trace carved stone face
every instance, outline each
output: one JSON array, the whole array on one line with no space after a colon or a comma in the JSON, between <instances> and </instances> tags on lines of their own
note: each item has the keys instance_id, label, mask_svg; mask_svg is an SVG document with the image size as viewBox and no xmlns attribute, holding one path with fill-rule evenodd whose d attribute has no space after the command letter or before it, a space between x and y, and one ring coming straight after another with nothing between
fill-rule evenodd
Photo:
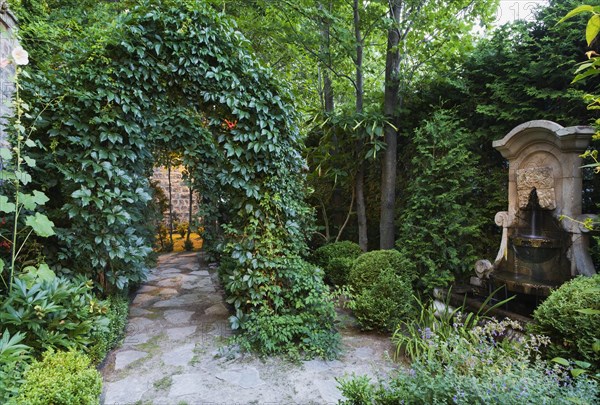
<instances>
[{"instance_id":1,"label":"carved stone face","mask_svg":"<svg viewBox=\"0 0 600 405\"><path fill-rule=\"evenodd\" d=\"M518 202L518 208L523 210L527 206L531 190L536 189L540 208L548 210L553 210L557 207L554 183L553 168L549 166L531 167L516 170Z\"/></svg>"}]
</instances>

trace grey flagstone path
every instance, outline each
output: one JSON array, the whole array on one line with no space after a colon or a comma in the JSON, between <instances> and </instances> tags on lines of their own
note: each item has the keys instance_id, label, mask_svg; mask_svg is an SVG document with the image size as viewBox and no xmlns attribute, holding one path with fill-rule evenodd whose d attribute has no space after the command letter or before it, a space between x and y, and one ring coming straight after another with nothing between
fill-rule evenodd
<instances>
[{"instance_id":1,"label":"grey flagstone path","mask_svg":"<svg viewBox=\"0 0 600 405\"><path fill-rule=\"evenodd\" d=\"M230 315L214 268L210 268L203 263L201 253L173 253L160 256L157 266L151 271L147 281L138 291L132 303L125 337L121 346L110 353L103 367L104 386L101 403L105 405L138 404L143 405L263 404L335 404L341 397L335 378L353 374L374 376L386 374L396 366L390 359L392 348L387 336L359 333L351 317L342 311L339 316L344 350L339 360L332 361L314 360L294 364L279 358L260 358L252 354L243 354L227 344L232 333L227 320Z\"/></svg>"}]
</instances>

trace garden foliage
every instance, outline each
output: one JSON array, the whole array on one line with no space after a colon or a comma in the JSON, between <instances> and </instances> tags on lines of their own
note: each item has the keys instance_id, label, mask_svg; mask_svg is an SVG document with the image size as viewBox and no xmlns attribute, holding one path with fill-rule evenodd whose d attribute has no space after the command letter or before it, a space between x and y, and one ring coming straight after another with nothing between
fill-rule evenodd
<instances>
[{"instance_id":1,"label":"garden foliage","mask_svg":"<svg viewBox=\"0 0 600 405\"><path fill-rule=\"evenodd\" d=\"M464 346L457 348L456 358L447 365L443 365L436 361L419 360L413 363L409 370L400 370L394 373L388 381L372 382L365 376L340 381L340 388L346 399L339 403L347 405L413 404L417 405L442 404L481 404L514 405L523 404L538 405L571 404L575 403L586 404L594 403L592 399L600 394L596 383L584 377L572 378L567 370L542 363L528 361L523 358L527 353L519 354L519 358L506 357L501 364L490 366L488 358L477 352L481 350L494 350L485 346L481 348ZM472 368L482 370L473 376L467 371ZM464 363L469 357L469 365Z\"/></svg>"},{"instance_id":2,"label":"garden foliage","mask_svg":"<svg viewBox=\"0 0 600 405\"><path fill-rule=\"evenodd\" d=\"M442 287L452 281L455 275L460 276L470 272L474 263L477 259L477 251L474 245L481 235L482 220L481 209L473 204L472 196L475 191L473 185L476 175L477 157L469 150L468 137L461 121L450 111L439 110L415 132L412 140L414 149L411 165L411 180L404 193L405 197L398 218L399 238L395 244L404 257L416 266L419 277L419 288L429 291L436 287Z\"/></svg>"},{"instance_id":3,"label":"garden foliage","mask_svg":"<svg viewBox=\"0 0 600 405\"><path fill-rule=\"evenodd\" d=\"M380 250L365 253L357 258L350 272L348 281L355 294L353 308L362 329L368 330L375 329L387 331L393 331L399 322L411 315L414 309L413 294L413 283L417 276L414 264L396 250Z\"/></svg>"},{"instance_id":4,"label":"garden foliage","mask_svg":"<svg viewBox=\"0 0 600 405\"><path fill-rule=\"evenodd\" d=\"M405 322L406 328L397 331L407 335L396 339L401 350L410 355L412 362L409 370L399 370L387 379L373 383L366 377L354 377L341 380L341 390L346 399L343 404L471 404L475 403L496 404L551 404L592 403L599 393L597 382L582 375L573 378L570 369L554 363L544 361L541 357L542 350L550 342L546 336L526 335L519 339L514 339L514 330L523 331L518 323L510 320L498 321L492 319L482 323L482 317L462 316L458 311L445 312L438 307L422 305L421 317L413 322ZM413 324L420 327L409 327Z\"/></svg>"},{"instance_id":5,"label":"garden foliage","mask_svg":"<svg viewBox=\"0 0 600 405\"><path fill-rule=\"evenodd\" d=\"M57 277L49 281L36 283L29 287L23 280L15 279L13 291L0 303L0 320L3 327L13 335L21 332L24 336L22 343L34 349L37 355L49 348L85 350L88 345L92 343L92 335L101 331L107 327L108 321L103 314L107 309L95 296L92 292L92 283L81 279L69 280L63 277Z\"/></svg>"},{"instance_id":6,"label":"garden foliage","mask_svg":"<svg viewBox=\"0 0 600 405\"><path fill-rule=\"evenodd\" d=\"M12 335L8 330L4 330L0 335L0 403L7 403L11 397L16 396L19 392L18 388L22 381L22 375L31 359L31 348L21 342L25 339L24 333L18 332Z\"/></svg>"},{"instance_id":7,"label":"garden foliage","mask_svg":"<svg viewBox=\"0 0 600 405\"><path fill-rule=\"evenodd\" d=\"M552 357L557 356L587 361L600 369L600 274L592 277L581 276L564 284L556 290L543 302L538 306L533 315L535 322L531 327L533 332L550 336L552 343L547 350Z\"/></svg>"},{"instance_id":8,"label":"garden foliage","mask_svg":"<svg viewBox=\"0 0 600 405\"><path fill-rule=\"evenodd\" d=\"M354 308L354 313L362 329L367 330L376 329L390 332L395 330L399 323L409 318L414 315L415 306L413 297L414 293L411 282L388 267L383 269L377 276L369 287L365 289L355 297Z\"/></svg>"},{"instance_id":9,"label":"garden foliage","mask_svg":"<svg viewBox=\"0 0 600 405\"><path fill-rule=\"evenodd\" d=\"M326 281L335 286L341 286L347 283L348 276L356 258L363 253L359 245L350 241L342 241L325 245L320 247L313 252L312 261L324 270Z\"/></svg>"},{"instance_id":10,"label":"garden foliage","mask_svg":"<svg viewBox=\"0 0 600 405\"><path fill-rule=\"evenodd\" d=\"M108 352L119 344L124 334L129 311L129 301L127 297L122 295L111 295L103 303L105 310L104 317L108 320L106 328L100 328L93 331L91 339L92 343L86 352L93 364L100 364L105 358Z\"/></svg>"},{"instance_id":11,"label":"garden foliage","mask_svg":"<svg viewBox=\"0 0 600 405\"><path fill-rule=\"evenodd\" d=\"M42 360L34 362L24 375L24 382L20 389L19 395L11 404L45 405L50 404L99 404L102 382L101 374L91 365L88 356L76 351L60 352L48 351L44 355Z\"/></svg>"},{"instance_id":12,"label":"garden foliage","mask_svg":"<svg viewBox=\"0 0 600 405\"><path fill-rule=\"evenodd\" d=\"M299 152L301 144L290 95L270 70L259 65L248 50L248 44L232 23L200 1L141 1L134 7L119 3L95 5L92 15L86 12L90 2L70 6L68 19L64 9L32 10L23 27L24 44L35 50L32 58L40 68L23 85L25 98L37 102L32 139L36 142L39 177L49 189L48 213L57 226L58 250L46 252L48 260L90 277L105 289L122 289L143 279L151 244L145 219L151 197L148 179L155 155L168 149L181 152L181 158L204 202L226 228L219 249L237 262L226 282L226 290L237 312L231 325L253 331L268 315L295 329L288 342L310 346L317 341L304 334L309 330L333 331L333 310L313 291L326 291L320 274L299 259L305 252L305 235L310 226L311 211L303 202L303 162ZM285 350L288 344L263 345L264 337L249 333L249 344L269 351ZM332 347L325 338L315 353ZM61 21L72 29L60 30ZM295 328L301 320L307 329Z\"/></svg>"},{"instance_id":13,"label":"garden foliage","mask_svg":"<svg viewBox=\"0 0 600 405\"><path fill-rule=\"evenodd\" d=\"M400 276L409 283L414 282L417 276L415 265L403 255L395 250L379 250L366 253L357 258L350 272L349 279L350 286L358 293L370 288L380 273L387 269Z\"/></svg>"}]
</instances>

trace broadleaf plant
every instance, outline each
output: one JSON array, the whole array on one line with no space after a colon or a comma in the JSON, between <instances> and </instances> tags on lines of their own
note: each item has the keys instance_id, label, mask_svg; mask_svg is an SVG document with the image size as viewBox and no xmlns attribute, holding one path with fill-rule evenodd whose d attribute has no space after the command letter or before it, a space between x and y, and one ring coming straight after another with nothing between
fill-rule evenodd
<instances>
[{"instance_id":1,"label":"broadleaf plant","mask_svg":"<svg viewBox=\"0 0 600 405\"><path fill-rule=\"evenodd\" d=\"M12 292L13 280L19 265L17 259L33 234L44 238L54 235L54 224L45 214L35 211L49 201L48 197L42 192L38 190L27 191L25 187L32 181L32 177L27 168L35 167L35 160L27 155L27 149L34 145L30 139L31 129L27 131L22 122L22 118L29 110L29 105L20 98L20 91L19 74L23 72L21 66L28 64L28 54L22 47L18 46L13 49L11 59L0 62L5 67L13 62L16 66L14 78L15 90L12 107L15 116L12 125L8 128L9 140L4 142L0 148L1 167L0 176L0 211L6 214L10 221L3 220L10 225L8 230L4 228L0 230L1 243L10 248L8 258L0 257L0 277L5 288Z\"/></svg>"}]
</instances>

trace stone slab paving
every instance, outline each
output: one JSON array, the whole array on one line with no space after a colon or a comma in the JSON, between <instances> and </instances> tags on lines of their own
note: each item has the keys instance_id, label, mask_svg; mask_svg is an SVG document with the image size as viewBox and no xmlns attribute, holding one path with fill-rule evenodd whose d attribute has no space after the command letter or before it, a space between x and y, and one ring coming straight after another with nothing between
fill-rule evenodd
<instances>
[{"instance_id":1,"label":"stone slab paving","mask_svg":"<svg viewBox=\"0 0 600 405\"><path fill-rule=\"evenodd\" d=\"M139 290L132 303L126 336L121 347L110 354L103 368L104 385L101 403L105 405L126 405L279 404L335 404L341 397L336 378L358 374L372 376L385 375L398 365L389 360L393 350L388 337L372 334L365 334L358 332L347 314L340 315L343 350L341 358L333 361L313 360L294 364L279 358L260 358L251 354L242 354L234 347L228 346L228 338L232 333L228 325L229 310L223 299L223 295L214 266L205 266L197 253L173 253L160 256L156 269L152 270L147 282Z\"/></svg>"}]
</instances>

